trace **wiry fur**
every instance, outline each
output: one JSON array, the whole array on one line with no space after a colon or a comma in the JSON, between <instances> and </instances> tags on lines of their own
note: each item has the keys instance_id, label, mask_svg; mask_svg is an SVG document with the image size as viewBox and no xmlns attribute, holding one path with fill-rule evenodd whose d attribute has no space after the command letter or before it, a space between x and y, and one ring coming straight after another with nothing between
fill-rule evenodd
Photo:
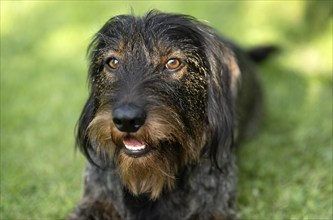
<instances>
[{"instance_id":1,"label":"wiry fur","mask_svg":"<svg viewBox=\"0 0 333 220\"><path fill-rule=\"evenodd\" d=\"M210 28L191 17L183 15L158 13L153 10L142 17L126 16L118 16L109 20L97 34L90 47L90 96L84 108L79 122L77 140L78 144L90 162L86 168L84 198L68 219L232 219L236 217L235 206L236 169L234 150L234 145L241 136L256 129L261 113L261 92L250 57L232 44L221 38ZM113 122L113 109L125 104L137 105L147 113L144 124L135 132L121 132ZM124 142L125 137L132 137L145 143L152 150L145 155L138 157L128 156L124 151ZM179 58L183 66L176 71L168 71L164 67L169 58ZM111 72L103 64L110 57L117 57L120 61L120 68Z\"/></svg>"}]
</instances>

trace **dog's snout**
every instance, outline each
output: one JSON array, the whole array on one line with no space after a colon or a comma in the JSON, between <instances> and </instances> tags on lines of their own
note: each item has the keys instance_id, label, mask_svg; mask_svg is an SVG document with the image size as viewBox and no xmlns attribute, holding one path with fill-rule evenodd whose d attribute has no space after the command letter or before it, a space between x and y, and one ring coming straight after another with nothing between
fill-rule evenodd
<instances>
[{"instance_id":1,"label":"dog's snout","mask_svg":"<svg viewBox=\"0 0 333 220\"><path fill-rule=\"evenodd\" d=\"M118 130L124 132L135 132L145 123L146 115L145 111L141 108L135 105L130 104L126 104L115 108L112 113L113 115L113 121Z\"/></svg>"}]
</instances>

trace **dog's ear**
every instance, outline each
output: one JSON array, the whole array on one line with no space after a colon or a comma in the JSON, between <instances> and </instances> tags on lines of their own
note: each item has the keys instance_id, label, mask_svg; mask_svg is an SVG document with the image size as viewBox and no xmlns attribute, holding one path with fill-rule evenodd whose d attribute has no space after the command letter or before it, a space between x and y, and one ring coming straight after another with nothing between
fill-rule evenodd
<instances>
[{"instance_id":1,"label":"dog's ear","mask_svg":"<svg viewBox=\"0 0 333 220\"><path fill-rule=\"evenodd\" d=\"M93 150L87 135L87 129L90 123L93 119L96 113L95 104L95 100L93 94L90 94L90 95L83 109L76 127L76 147L80 149L81 151L92 164L95 164L90 155Z\"/></svg>"},{"instance_id":2,"label":"dog's ear","mask_svg":"<svg viewBox=\"0 0 333 220\"><path fill-rule=\"evenodd\" d=\"M208 85L208 102L207 109L210 137L207 148L213 165L222 170L224 166L223 161L228 161L226 157L231 154L227 151L230 151L233 144L234 120L234 100L235 92L233 88L234 80L232 74L240 73L239 72L238 66L230 50L223 45L218 37L214 35L206 35L205 44L206 49L205 54L210 72L207 77Z\"/></svg>"}]
</instances>

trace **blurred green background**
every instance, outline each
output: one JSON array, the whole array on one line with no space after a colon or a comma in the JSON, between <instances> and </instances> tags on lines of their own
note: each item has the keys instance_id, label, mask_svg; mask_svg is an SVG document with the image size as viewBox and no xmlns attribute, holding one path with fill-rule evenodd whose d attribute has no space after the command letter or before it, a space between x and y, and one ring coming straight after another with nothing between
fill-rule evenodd
<instances>
[{"instance_id":1,"label":"blurred green background","mask_svg":"<svg viewBox=\"0 0 333 220\"><path fill-rule=\"evenodd\" d=\"M74 150L74 128L82 107L87 97L87 85L86 78L87 68L86 49L94 33L112 16L134 11L138 16L153 8L163 11L190 14L207 23L245 48L262 44L277 44L283 49L280 53L259 68L266 95L266 115L260 134L242 146L238 152L239 175L238 202L241 219L332 219L332 89L332 1L318 1L111 1L1 1L1 194L0 219L60 219L70 212L81 197L82 187L81 179L85 161L82 155Z\"/></svg>"}]
</instances>

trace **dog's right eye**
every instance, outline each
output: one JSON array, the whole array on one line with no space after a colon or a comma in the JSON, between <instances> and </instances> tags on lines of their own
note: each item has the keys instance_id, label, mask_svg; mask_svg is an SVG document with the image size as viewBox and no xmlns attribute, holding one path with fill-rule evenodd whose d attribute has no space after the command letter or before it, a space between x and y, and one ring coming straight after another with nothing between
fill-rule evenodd
<instances>
[{"instance_id":1,"label":"dog's right eye","mask_svg":"<svg viewBox=\"0 0 333 220\"><path fill-rule=\"evenodd\" d=\"M119 68L119 60L113 57L111 58L110 58L106 60L104 65L106 66L108 70L113 71Z\"/></svg>"}]
</instances>

